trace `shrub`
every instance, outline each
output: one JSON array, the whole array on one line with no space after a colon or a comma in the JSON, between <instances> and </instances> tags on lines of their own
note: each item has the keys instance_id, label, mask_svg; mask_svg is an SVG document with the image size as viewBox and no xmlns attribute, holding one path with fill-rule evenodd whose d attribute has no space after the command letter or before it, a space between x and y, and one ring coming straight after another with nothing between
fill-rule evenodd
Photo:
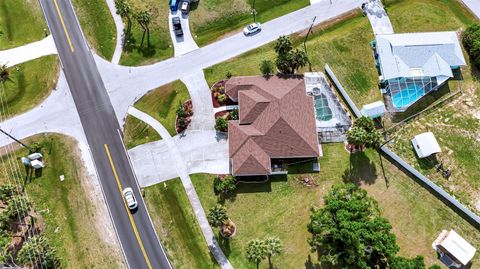
<instances>
[{"instance_id":1,"label":"shrub","mask_svg":"<svg viewBox=\"0 0 480 269\"><path fill-rule=\"evenodd\" d=\"M186 112L184 108L182 103L180 102L176 110L176 113L177 117L182 118L186 116Z\"/></svg>"},{"instance_id":2,"label":"shrub","mask_svg":"<svg viewBox=\"0 0 480 269\"><path fill-rule=\"evenodd\" d=\"M273 72L273 67L274 69L273 62L270 60L263 60L260 65L260 70L263 75L271 75Z\"/></svg>"},{"instance_id":3,"label":"shrub","mask_svg":"<svg viewBox=\"0 0 480 269\"><path fill-rule=\"evenodd\" d=\"M480 25L478 24L472 24L464 31L462 40L465 47L469 55L471 60L474 64L476 66L480 69Z\"/></svg>"},{"instance_id":4,"label":"shrub","mask_svg":"<svg viewBox=\"0 0 480 269\"><path fill-rule=\"evenodd\" d=\"M226 194L231 193L236 190L236 180L234 176L228 175L224 177L216 176L214 180L214 189L216 193Z\"/></svg>"},{"instance_id":5,"label":"shrub","mask_svg":"<svg viewBox=\"0 0 480 269\"><path fill-rule=\"evenodd\" d=\"M228 219L227 211L224 207L220 205L216 205L210 209L208 215L207 214L207 219L210 225L217 227L219 227L223 225Z\"/></svg>"},{"instance_id":6,"label":"shrub","mask_svg":"<svg viewBox=\"0 0 480 269\"><path fill-rule=\"evenodd\" d=\"M215 129L218 131L226 132L228 129L228 122L225 118L221 117L220 117L216 119Z\"/></svg>"},{"instance_id":7,"label":"shrub","mask_svg":"<svg viewBox=\"0 0 480 269\"><path fill-rule=\"evenodd\" d=\"M57 259L55 256L55 251L49 246L47 242L43 237L39 236L34 236L29 238L27 242L23 245L18 254L17 259L18 263L31 267L36 268L55 268ZM32 259L33 256L36 259Z\"/></svg>"},{"instance_id":8,"label":"shrub","mask_svg":"<svg viewBox=\"0 0 480 269\"><path fill-rule=\"evenodd\" d=\"M239 118L239 114L238 109L233 109L229 114L229 120L238 120Z\"/></svg>"},{"instance_id":9,"label":"shrub","mask_svg":"<svg viewBox=\"0 0 480 269\"><path fill-rule=\"evenodd\" d=\"M219 104L224 105L227 103L228 99L229 98L225 95L227 94L218 94L216 98L219 103Z\"/></svg>"},{"instance_id":10,"label":"shrub","mask_svg":"<svg viewBox=\"0 0 480 269\"><path fill-rule=\"evenodd\" d=\"M229 71L227 71L226 76L227 79L229 79L233 76L231 72Z\"/></svg>"}]
</instances>

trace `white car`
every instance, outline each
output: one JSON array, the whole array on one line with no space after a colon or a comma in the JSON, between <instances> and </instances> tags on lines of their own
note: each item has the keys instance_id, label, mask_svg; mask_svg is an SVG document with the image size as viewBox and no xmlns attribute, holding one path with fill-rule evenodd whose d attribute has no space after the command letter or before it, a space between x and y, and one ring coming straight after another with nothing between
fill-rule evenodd
<instances>
[{"instance_id":1,"label":"white car","mask_svg":"<svg viewBox=\"0 0 480 269\"><path fill-rule=\"evenodd\" d=\"M261 30L261 24L257 22L258 23L253 23L245 27L243 31L245 35L249 35L257 32Z\"/></svg>"},{"instance_id":2,"label":"white car","mask_svg":"<svg viewBox=\"0 0 480 269\"><path fill-rule=\"evenodd\" d=\"M180 9L183 14L187 14L189 11L189 3L188 1L184 1L184 3L183 1Z\"/></svg>"},{"instance_id":3,"label":"white car","mask_svg":"<svg viewBox=\"0 0 480 269\"><path fill-rule=\"evenodd\" d=\"M137 208L138 204L133 192L133 191L130 187L123 189L123 195L126 203L129 209L132 210L136 208Z\"/></svg>"}]
</instances>

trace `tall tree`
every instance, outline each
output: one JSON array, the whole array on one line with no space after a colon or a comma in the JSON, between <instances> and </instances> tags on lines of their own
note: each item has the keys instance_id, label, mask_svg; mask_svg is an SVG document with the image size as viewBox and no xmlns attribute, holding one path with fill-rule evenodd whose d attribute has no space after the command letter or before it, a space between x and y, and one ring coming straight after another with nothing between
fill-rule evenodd
<instances>
[{"instance_id":1,"label":"tall tree","mask_svg":"<svg viewBox=\"0 0 480 269\"><path fill-rule=\"evenodd\" d=\"M389 268L403 268L401 267L391 267L403 263L417 265L422 263L423 267L410 267L413 269L424 268L423 261L418 257L413 261L395 256L399 250L395 236L391 231L392 227L387 220L381 217L377 202L368 196L366 191L351 184L341 184L333 186L325 198L325 206L320 209L311 208L311 220L307 227L312 236L308 241L312 250L321 253L321 260L346 269Z\"/></svg>"},{"instance_id":2,"label":"tall tree","mask_svg":"<svg viewBox=\"0 0 480 269\"><path fill-rule=\"evenodd\" d=\"M268 237L264 240L265 246L265 251L266 255L268 258L269 266L272 267L271 258L271 257L281 253L281 252L283 248L282 243L280 239L276 237Z\"/></svg>"},{"instance_id":3,"label":"tall tree","mask_svg":"<svg viewBox=\"0 0 480 269\"><path fill-rule=\"evenodd\" d=\"M145 34L147 34L147 46L150 46L150 34L149 25L151 22L151 14L149 11L145 10L143 11L141 11L135 14L135 18L140 25L143 29L144 31L142 36L141 45L139 46L143 46L144 38L145 38Z\"/></svg>"},{"instance_id":4,"label":"tall tree","mask_svg":"<svg viewBox=\"0 0 480 269\"><path fill-rule=\"evenodd\" d=\"M306 52L302 50L297 49L295 50L290 52L290 62L291 60L290 69L291 69L289 73L294 74L298 69L306 66L308 62L308 58Z\"/></svg>"},{"instance_id":5,"label":"tall tree","mask_svg":"<svg viewBox=\"0 0 480 269\"><path fill-rule=\"evenodd\" d=\"M276 53L280 56L280 55L284 55L288 53L293 49L291 40L290 39L288 36L280 36L277 40L277 41L274 48Z\"/></svg>"},{"instance_id":6,"label":"tall tree","mask_svg":"<svg viewBox=\"0 0 480 269\"><path fill-rule=\"evenodd\" d=\"M285 36L280 36L277 40L275 47L275 52L277 53L276 64L277 68L283 73L288 74L294 74L300 68L306 66L308 60L306 52L297 49L293 50L292 42L290 41L289 37Z\"/></svg>"},{"instance_id":7,"label":"tall tree","mask_svg":"<svg viewBox=\"0 0 480 269\"><path fill-rule=\"evenodd\" d=\"M258 269L259 267L260 262L266 257L266 248L265 243L261 240L256 239L249 241L249 242L246 248L246 256L248 260L255 263L257 268Z\"/></svg>"},{"instance_id":8,"label":"tall tree","mask_svg":"<svg viewBox=\"0 0 480 269\"><path fill-rule=\"evenodd\" d=\"M375 128L375 125L372 119L368 117L362 116L355 121L352 128L347 132L347 140L349 144L356 146L360 146L364 145L371 148L377 148L380 146L382 139L382 133Z\"/></svg>"},{"instance_id":9,"label":"tall tree","mask_svg":"<svg viewBox=\"0 0 480 269\"><path fill-rule=\"evenodd\" d=\"M128 2L125 0L115 0L116 13L122 17L123 18L127 20L127 28L125 31L125 38L127 42L130 38L131 34L132 21L131 16L132 11L130 6Z\"/></svg>"}]
</instances>

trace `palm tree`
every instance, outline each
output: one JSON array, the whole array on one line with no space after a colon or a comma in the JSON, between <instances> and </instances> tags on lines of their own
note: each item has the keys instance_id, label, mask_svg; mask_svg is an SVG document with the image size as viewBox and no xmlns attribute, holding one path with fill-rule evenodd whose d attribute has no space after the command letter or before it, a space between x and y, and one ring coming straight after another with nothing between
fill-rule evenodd
<instances>
[{"instance_id":1,"label":"palm tree","mask_svg":"<svg viewBox=\"0 0 480 269\"><path fill-rule=\"evenodd\" d=\"M146 32L147 36L147 46L150 46L150 38L149 25L151 21L151 14L150 12L145 10L146 11L141 11L136 14L135 17L137 21L143 29L144 31L142 37L141 46L140 44L141 48L143 45L145 34Z\"/></svg>"},{"instance_id":2,"label":"palm tree","mask_svg":"<svg viewBox=\"0 0 480 269\"><path fill-rule=\"evenodd\" d=\"M280 239L276 237L269 237L264 240L264 241L266 248L266 255L267 255L270 268L272 267L271 258L273 256L281 253L283 247Z\"/></svg>"},{"instance_id":3,"label":"palm tree","mask_svg":"<svg viewBox=\"0 0 480 269\"><path fill-rule=\"evenodd\" d=\"M0 66L0 83L4 84L8 81L12 81L12 79L10 77L10 72L6 64Z\"/></svg>"},{"instance_id":4,"label":"palm tree","mask_svg":"<svg viewBox=\"0 0 480 269\"><path fill-rule=\"evenodd\" d=\"M296 49L295 51L291 52L291 58L290 56L291 62L291 74L294 74L298 68L305 67L308 62L307 54L304 51Z\"/></svg>"},{"instance_id":5,"label":"palm tree","mask_svg":"<svg viewBox=\"0 0 480 269\"><path fill-rule=\"evenodd\" d=\"M116 13L127 20L127 28L125 32L125 38L128 42L131 32L131 28L132 24L131 17L131 8L129 4L124 0L115 0Z\"/></svg>"},{"instance_id":6,"label":"palm tree","mask_svg":"<svg viewBox=\"0 0 480 269\"><path fill-rule=\"evenodd\" d=\"M257 263L256 264L256 268L258 269L259 267L259 263L265 258L266 254L266 247L264 242L260 240L256 239L254 239L249 242L246 248L246 256L249 261Z\"/></svg>"},{"instance_id":7,"label":"palm tree","mask_svg":"<svg viewBox=\"0 0 480 269\"><path fill-rule=\"evenodd\" d=\"M207 214L207 219L210 225L218 227L222 226L228 219L228 216L226 210L223 206L219 205L217 205L210 209L208 215Z\"/></svg>"}]
</instances>

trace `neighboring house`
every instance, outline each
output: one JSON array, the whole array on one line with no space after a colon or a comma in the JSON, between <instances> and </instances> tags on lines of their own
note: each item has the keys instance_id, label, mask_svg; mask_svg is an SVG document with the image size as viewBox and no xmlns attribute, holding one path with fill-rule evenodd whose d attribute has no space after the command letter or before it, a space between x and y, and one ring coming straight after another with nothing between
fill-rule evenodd
<instances>
[{"instance_id":1,"label":"neighboring house","mask_svg":"<svg viewBox=\"0 0 480 269\"><path fill-rule=\"evenodd\" d=\"M461 66L465 66L466 62L457 36L455 32L432 32L428 33L410 33L377 35L374 43L376 64L380 74L380 83L382 87L382 92L386 94L387 106L390 111L398 112L405 111L408 107L433 90L435 90L449 79L454 77L454 72L459 71Z\"/></svg>"},{"instance_id":2,"label":"neighboring house","mask_svg":"<svg viewBox=\"0 0 480 269\"><path fill-rule=\"evenodd\" d=\"M229 153L231 164L231 171L234 176L246 176L269 175L273 173L272 162L277 159L306 158L317 158L320 154L320 148L317 135L314 110L312 98L306 95L303 77L299 76L284 78L276 76L267 77L257 76L253 77L234 77L227 81L225 87L226 94L234 101L239 102L239 121L229 121L228 129L229 143Z\"/></svg>"}]
</instances>

